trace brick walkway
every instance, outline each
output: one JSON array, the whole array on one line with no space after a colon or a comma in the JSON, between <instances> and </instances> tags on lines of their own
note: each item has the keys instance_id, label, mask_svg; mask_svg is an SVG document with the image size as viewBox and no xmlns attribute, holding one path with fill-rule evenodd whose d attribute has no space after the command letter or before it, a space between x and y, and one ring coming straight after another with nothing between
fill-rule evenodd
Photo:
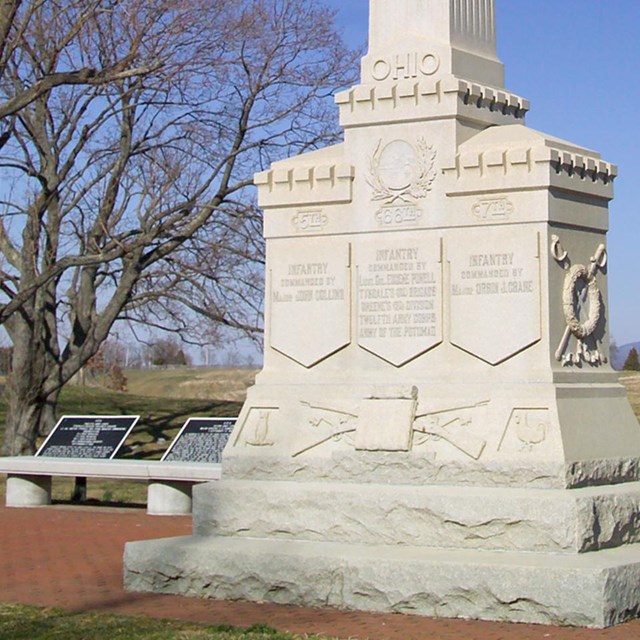
<instances>
[{"instance_id":1,"label":"brick walkway","mask_svg":"<svg viewBox=\"0 0 640 640\"><path fill-rule=\"evenodd\" d=\"M185 517L150 517L140 510L57 506L37 509L7 509L0 506L0 601L58 607L75 611L96 611L242 626L262 622L278 629L301 633L317 633L334 637L379 640L564 640L640 640L640 620L603 631L516 624L433 619L401 615L371 614L300 608L276 605L209 601L171 596L124 593L122 586L122 554L125 541L190 534L191 521Z\"/></svg>"}]
</instances>

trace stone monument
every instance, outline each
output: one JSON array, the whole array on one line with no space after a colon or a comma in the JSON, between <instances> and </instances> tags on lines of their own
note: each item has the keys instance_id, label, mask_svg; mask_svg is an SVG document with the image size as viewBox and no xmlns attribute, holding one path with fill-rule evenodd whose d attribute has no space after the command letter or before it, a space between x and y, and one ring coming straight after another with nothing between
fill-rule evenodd
<instances>
[{"instance_id":1,"label":"stone monument","mask_svg":"<svg viewBox=\"0 0 640 640\"><path fill-rule=\"evenodd\" d=\"M602 627L636 615L640 607L640 429L609 361L606 230L616 168L594 152L525 127L528 101L503 89L503 67L496 56L493 0L370 0L370 48L362 63L362 84L337 95L345 143L277 163L255 178L266 220L267 266L264 368L250 392L223 456L223 479L194 490L194 537L128 544L124 557L127 588L317 606Z\"/></svg>"}]
</instances>

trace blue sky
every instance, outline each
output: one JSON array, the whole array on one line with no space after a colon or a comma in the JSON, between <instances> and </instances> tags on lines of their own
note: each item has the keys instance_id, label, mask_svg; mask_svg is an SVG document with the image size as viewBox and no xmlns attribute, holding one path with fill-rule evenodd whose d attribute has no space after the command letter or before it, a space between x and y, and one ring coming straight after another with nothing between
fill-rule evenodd
<instances>
[{"instance_id":1,"label":"blue sky","mask_svg":"<svg viewBox=\"0 0 640 640\"><path fill-rule=\"evenodd\" d=\"M531 110L527 117L528 126L599 152L604 159L619 165L619 175L615 184L615 199L610 206L609 259L609 317L612 334L619 345L640 340L640 210L640 0L495 0L497 21L498 53L506 69L506 89L531 100ZM326 0L326 4L339 10L338 21L346 36L354 42L364 42L367 36L369 0Z\"/></svg>"}]
</instances>

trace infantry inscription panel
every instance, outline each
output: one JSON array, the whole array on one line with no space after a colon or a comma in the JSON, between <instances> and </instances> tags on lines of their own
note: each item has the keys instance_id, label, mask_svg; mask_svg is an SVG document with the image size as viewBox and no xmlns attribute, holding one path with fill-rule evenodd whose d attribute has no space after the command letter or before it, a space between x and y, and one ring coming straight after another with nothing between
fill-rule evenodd
<instances>
[{"instance_id":1,"label":"infantry inscription panel","mask_svg":"<svg viewBox=\"0 0 640 640\"><path fill-rule=\"evenodd\" d=\"M295 244L285 241L278 250L278 258L272 261L269 302L270 308L270 325L268 329L272 347L306 367L310 367L350 343L350 244L331 238L315 238L308 242L298 240Z\"/></svg>"},{"instance_id":2,"label":"infantry inscription panel","mask_svg":"<svg viewBox=\"0 0 640 640\"><path fill-rule=\"evenodd\" d=\"M442 278L441 245L439 237L404 235L396 239L378 238L357 247L357 311L358 343L362 347L396 366L400 366L437 345L442 341Z\"/></svg>"},{"instance_id":3,"label":"infantry inscription panel","mask_svg":"<svg viewBox=\"0 0 640 640\"><path fill-rule=\"evenodd\" d=\"M473 234L451 234L446 245L450 272L451 343L494 365L503 361L538 341L541 336L539 235L530 229L500 227L486 230L474 230Z\"/></svg>"}]
</instances>

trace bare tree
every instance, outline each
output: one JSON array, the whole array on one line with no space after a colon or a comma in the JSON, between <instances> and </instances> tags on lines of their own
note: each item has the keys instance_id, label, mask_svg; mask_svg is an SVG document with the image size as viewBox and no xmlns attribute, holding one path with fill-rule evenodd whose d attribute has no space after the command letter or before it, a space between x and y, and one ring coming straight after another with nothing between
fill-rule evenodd
<instances>
[{"instance_id":1,"label":"bare tree","mask_svg":"<svg viewBox=\"0 0 640 640\"><path fill-rule=\"evenodd\" d=\"M66 85L98 85L148 73L157 62L148 57L144 61L145 34L138 34L138 39L125 51L113 50L97 62L96 66L86 66L86 61L78 58L74 60L67 59L67 65L48 70L36 76L22 77L23 82L11 84L12 70L19 66L27 44L26 39L38 29L46 29L46 23L35 24L38 20L56 15L60 36L57 40L60 55L77 39L94 30L98 25L101 15L112 11L116 2L106 3L101 0L39 0L35 1L15 0L0 0L0 79L3 83L3 95L0 101L0 120L7 126L0 135L0 149L4 146L11 135L13 117L40 97L59 87ZM39 41L29 43L36 54Z\"/></svg>"},{"instance_id":2,"label":"bare tree","mask_svg":"<svg viewBox=\"0 0 640 640\"><path fill-rule=\"evenodd\" d=\"M59 390L94 356L117 320L190 328L184 317L192 311L232 329L258 334L262 248L256 231L262 223L250 189L253 172L273 160L335 140L336 124L327 98L351 81L357 53L346 49L333 27L333 13L311 0L155 0L81 0L0 2L2 17L15 7L5 39L4 65L0 71L0 99L7 105L16 97L16 87L36 88L1 120L8 132L0 161L3 215L0 224L0 323L4 323L14 346L4 454L33 453L37 436L52 424ZM56 74L95 69L101 81L51 83Z\"/></svg>"}]
</instances>

